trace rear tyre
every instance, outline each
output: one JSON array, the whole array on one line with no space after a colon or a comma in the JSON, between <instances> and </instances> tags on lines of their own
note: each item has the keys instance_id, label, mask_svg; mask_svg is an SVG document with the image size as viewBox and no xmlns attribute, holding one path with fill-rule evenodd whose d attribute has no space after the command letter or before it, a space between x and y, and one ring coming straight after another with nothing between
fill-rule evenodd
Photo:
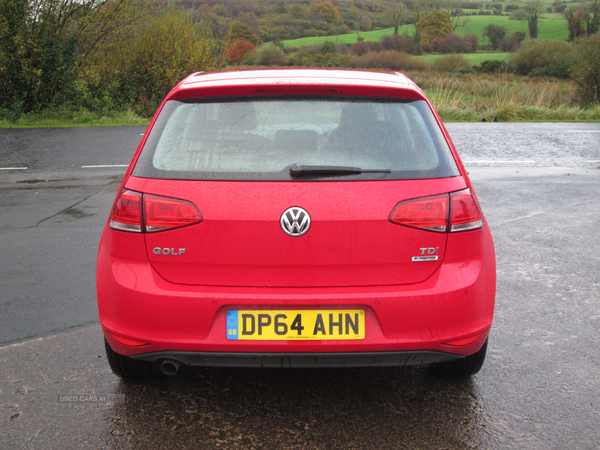
<instances>
[{"instance_id":1,"label":"rear tyre","mask_svg":"<svg viewBox=\"0 0 600 450\"><path fill-rule=\"evenodd\" d=\"M153 373L153 367L152 363L138 360L118 354L113 350L105 339L105 348L108 362L112 370L115 375L126 380L138 380L150 377Z\"/></svg>"},{"instance_id":2,"label":"rear tyre","mask_svg":"<svg viewBox=\"0 0 600 450\"><path fill-rule=\"evenodd\" d=\"M478 373L482 367L486 356L488 340L486 341L480 350L476 353L458 360L451 361L434 364L431 368L434 374L441 377L466 378Z\"/></svg>"}]
</instances>

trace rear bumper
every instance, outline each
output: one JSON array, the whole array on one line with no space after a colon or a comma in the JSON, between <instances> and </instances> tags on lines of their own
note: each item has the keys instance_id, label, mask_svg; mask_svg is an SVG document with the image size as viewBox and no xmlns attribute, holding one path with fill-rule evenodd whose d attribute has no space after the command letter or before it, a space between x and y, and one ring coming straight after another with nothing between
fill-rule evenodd
<instances>
[{"instance_id":1,"label":"rear bumper","mask_svg":"<svg viewBox=\"0 0 600 450\"><path fill-rule=\"evenodd\" d=\"M470 233L459 233L449 240L445 260L431 277L423 282L409 285L324 288L262 288L195 286L168 283L148 264L142 235L121 232L105 233L100 245L97 269L97 286L100 320L107 340L115 352L127 356L172 358L176 355L186 354L184 364L201 365L231 364L223 361L244 359L234 365L281 367L293 358L295 367L306 367L346 365L403 365L414 361L419 364L431 363L440 354L448 356L466 356L476 353L484 344L492 324L495 294L495 261L491 235L488 228L474 247ZM331 341L228 341L226 334L227 310L257 309L324 310L358 308L365 310L366 338L361 340ZM467 345L455 346L447 343L477 335L482 336ZM140 342L140 346L130 346L116 340L114 336Z\"/></svg>"},{"instance_id":2,"label":"rear bumper","mask_svg":"<svg viewBox=\"0 0 600 450\"><path fill-rule=\"evenodd\" d=\"M173 360L189 366L200 367L242 367L265 368L325 368L402 366L431 364L463 358L460 356L436 352L359 352L337 353L263 353L219 352L194 352L166 351L135 355L131 358L154 363L166 360Z\"/></svg>"}]
</instances>

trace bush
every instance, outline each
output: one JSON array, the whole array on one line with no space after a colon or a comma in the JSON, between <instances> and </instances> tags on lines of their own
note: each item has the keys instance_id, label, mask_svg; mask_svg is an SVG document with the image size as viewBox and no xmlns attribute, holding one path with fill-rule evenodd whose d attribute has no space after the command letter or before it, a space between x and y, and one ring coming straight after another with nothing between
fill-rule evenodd
<instances>
[{"instance_id":1,"label":"bush","mask_svg":"<svg viewBox=\"0 0 600 450\"><path fill-rule=\"evenodd\" d=\"M321 44L320 51L323 54L332 53L336 53L336 46L335 42L331 41L326 41Z\"/></svg>"},{"instance_id":2,"label":"bush","mask_svg":"<svg viewBox=\"0 0 600 450\"><path fill-rule=\"evenodd\" d=\"M266 66L278 65L282 65L286 62L286 57L283 51L280 47L276 46L270 46L259 52L257 57L256 64Z\"/></svg>"},{"instance_id":3,"label":"bush","mask_svg":"<svg viewBox=\"0 0 600 450\"><path fill-rule=\"evenodd\" d=\"M336 53L339 54L349 54L351 53L349 45L342 43L336 45Z\"/></svg>"},{"instance_id":4,"label":"bush","mask_svg":"<svg viewBox=\"0 0 600 450\"><path fill-rule=\"evenodd\" d=\"M257 50L253 50L245 54L240 64L243 65L254 65L256 61L257 55Z\"/></svg>"},{"instance_id":5,"label":"bush","mask_svg":"<svg viewBox=\"0 0 600 450\"><path fill-rule=\"evenodd\" d=\"M512 35L505 37L500 45L500 49L504 52L509 52L513 53L519 50L521 41L520 36L516 33L512 34Z\"/></svg>"},{"instance_id":6,"label":"bush","mask_svg":"<svg viewBox=\"0 0 600 450\"><path fill-rule=\"evenodd\" d=\"M255 46L251 42L244 40L238 40L235 44L226 51L226 56L229 63L234 64L241 62L244 58L245 54L255 49Z\"/></svg>"},{"instance_id":7,"label":"bush","mask_svg":"<svg viewBox=\"0 0 600 450\"><path fill-rule=\"evenodd\" d=\"M416 39L412 36L392 35L382 36L379 43L382 47L380 51L386 50L390 50L403 51L414 55L418 55L422 54L422 49L419 40L414 40Z\"/></svg>"},{"instance_id":8,"label":"bush","mask_svg":"<svg viewBox=\"0 0 600 450\"><path fill-rule=\"evenodd\" d=\"M462 38L455 34L451 34L444 37L443 39L435 38L430 42L429 47L430 51L437 52L442 54L453 53L460 53L465 51L465 45Z\"/></svg>"},{"instance_id":9,"label":"bush","mask_svg":"<svg viewBox=\"0 0 600 450\"><path fill-rule=\"evenodd\" d=\"M507 65L504 61L494 60L485 60L480 64L479 71L485 73L494 73L505 72L509 69Z\"/></svg>"},{"instance_id":10,"label":"bush","mask_svg":"<svg viewBox=\"0 0 600 450\"><path fill-rule=\"evenodd\" d=\"M361 56L367 53L368 52L372 51L372 49L370 44L366 42L357 42L350 47L351 53L354 55Z\"/></svg>"},{"instance_id":11,"label":"bush","mask_svg":"<svg viewBox=\"0 0 600 450\"><path fill-rule=\"evenodd\" d=\"M408 53L389 50L385 51L379 52L369 52L350 61L350 66L356 68L371 68L397 70L406 70L411 68L411 58Z\"/></svg>"},{"instance_id":12,"label":"bush","mask_svg":"<svg viewBox=\"0 0 600 450\"><path fill-rule=\"evenodd\" d=\"M478 35L476 34L468 34L462 37L465 50L463 50L467 53L473 53L477 50L478 42Z\"/></svg>"},{"instance_id":13,"label":"bush","mask_svg":"<svg viewBox=\"0 0 600 450\"><path fill-rule=\"evenodd\" d=\"M572 69L572 77L577 85L577 90L579 101L584 106L600 103L600 39L597 34L596 36L579 40L576 45L576 56L575 63Z\"/></svg>"},{"instance_id":14,"label":"bush","mask_svg":"<svg viewBox=\"0 0 600 450\"><path fill-rule=\"evenodd\" d=\"M575 48L573 44L563 41L539 41L536 39L531 39L523 44L520 50L509 58L509 63L515 67L516 73L523 75L541 75L554 76L562 78L568 77L570 67L572 67L575 61Z\"/></svg>"},{"instance_id":15,"label":"bush","mask_svg":"<svg viewBox=\"0 0 600 450\"><path fill-rule=\"evenodd\" d=\"M461 55L451 55L439 58L438 58L433 62L433 67L436 71L445 72L451 72L457 69L469 67L471 65L469 61Z\"/></svg>"}]
</instances>

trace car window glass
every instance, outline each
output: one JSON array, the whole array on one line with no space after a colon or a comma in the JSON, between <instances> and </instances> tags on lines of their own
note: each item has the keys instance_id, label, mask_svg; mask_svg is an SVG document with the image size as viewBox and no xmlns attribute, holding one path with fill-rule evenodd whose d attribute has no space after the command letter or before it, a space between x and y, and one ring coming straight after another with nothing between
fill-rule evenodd
<instances>
[{"instance_id":1,"label":"car window glass","mask_svg":"<svg viewBox=\"0 0 600 450\"><path fill-rule=\"evenodd\" d=\"M364 169L390 169L391 174L363 174L357 177L363 179L383 178L395 179L427 178L457 176L458 172L447 145L425 101L379 101L359 99L342 100L302 99L255 99L257 100L183 102L171 101L167 103L151 133L133 175L154 178L192 179L257 179L290 180L289 168L292 164L360 167Z\"/></svg>"}]
</instances>

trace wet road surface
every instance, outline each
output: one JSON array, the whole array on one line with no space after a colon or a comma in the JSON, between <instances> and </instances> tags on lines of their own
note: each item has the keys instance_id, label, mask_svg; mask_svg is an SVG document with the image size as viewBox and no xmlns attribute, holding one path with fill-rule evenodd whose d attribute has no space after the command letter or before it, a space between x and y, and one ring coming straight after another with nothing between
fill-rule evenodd
<instances>
[{"instance_id":1,"label":"wet road surface","mask_svg":"<svg viewBox=\"0 0 600 450\"><path fill-rule=\"evenodd\" d=\"M307 448L528 449L600 449L600 358L598 333L600 322L600 235L600 162L600 124L449 124L449 130L463 156L495 238L498 263L498 292L495 318L486 363L480 373L468 381L436 380L423 368L296 370L215 369L185 370L173 378L158 378L145 383L124 383L112 375L105 358L95 302L94 263L99 235L122 174L144 128L68 130L16 130L0 130L0 167L22 166L28 169L0 170L0 342L0 448ZM532 136L537 136L526 147L510 145ZM10 140L21 142L19 151L5 149ZM109 403L100 396L111 394ZM574 133L579 141L566 139Z\"/></svg>"}]
</instances>

